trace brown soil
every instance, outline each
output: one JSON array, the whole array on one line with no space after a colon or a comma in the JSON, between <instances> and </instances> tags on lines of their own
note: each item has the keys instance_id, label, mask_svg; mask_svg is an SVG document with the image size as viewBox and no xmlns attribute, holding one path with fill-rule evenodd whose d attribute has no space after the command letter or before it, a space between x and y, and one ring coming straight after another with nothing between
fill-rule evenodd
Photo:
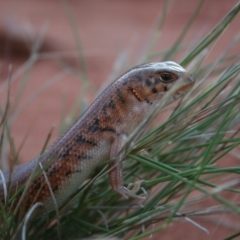
<instances>
[{"instance_id":1,"label":"brown soil","mask_svg":"<svg viewBox=\"0 0 240 240\"><path fill-rule=\"evenodd\" d=\"M27 100L27 104L13 120L12 131L17 149L30 129L29 135L20 153L20 161L25 162L30 160L40 152L51 127L55 127L51 139L52 143L58 134L62 107L65 103L64 115L66 116L77 97L82 93L88 106L93 99L93 94L109 76L116 60L122 53L127 53L129 57L118 73L130 67L129 62L136 62L145 50L153 36L158 22L160 12L163 6L163 1L155 0L148 1L140 0L126 1L128 0L116 1L103 0L97 1L71 1L71 6L77 31L73 32L67 14L61 1L46 1L26 0L18 1L10 0L1 2L0 15L0 81L2 85L0 89L1 104L6 90L5 86L9 63L12 63L13 73L11 91L11 105L16 97L17 91L20 87L19 82L25 75L17 75L19 68L28 61L32 45L44 37L43 44L40 49L41 53L52 53L43 55L34 65L29 72L27 86L24 90L22 99L18 99L20 106ZM186 221L174 223L168 228L159 234L153 234L152 239L221 239L237 231L239 227L240 219L221 215L193 219L198 223L209 230L209 234L205 233ZM173 2L162 31L162 36L156 47L156 51L161 51L172 45L199 2L183 0ZM185 42L196 41L206 34L234 5L236 1L217 0L205 1L203 8L187 35ZM207 60L211 60L219 56L239 30L239 15L216 45L213 52L211 52ZM77 53L79 46L75 42L79 37L84 53L90 85L85 88L81 82L83 69ZM44 84L51 82L55 77L59 77L58 81L49 87L34 99L28 99ZM60 51L68 54L59 56ZM73 35L77 33L77 37Z\"/></svg>"}]
</instances>

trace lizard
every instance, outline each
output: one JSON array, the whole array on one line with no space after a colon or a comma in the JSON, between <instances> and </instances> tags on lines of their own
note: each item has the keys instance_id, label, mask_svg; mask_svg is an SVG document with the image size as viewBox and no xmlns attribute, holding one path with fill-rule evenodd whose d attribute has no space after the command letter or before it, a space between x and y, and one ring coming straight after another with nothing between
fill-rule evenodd
<instances>
[{"instance_id":1,"label":"lizard","mask_svg":"<svg viewBox=\"0 0 240 240\"><path fill-rule=\"evenodd\" d=\"M139 189L139 187L130 190L124 186L122 166L123 155L121 151L126 143L129 135L133 131L150 115L156 110L156 105L160 103L165 95L173 90L166 100L165 106L178 99L191 89L195 81L194 76L188 73L185 69L175 62L169 61L164 62L154 62L140 65L133 68L121 76L103 91L99 96L85 112L71 127L42 154L28 163L17 166L11 173L7 172L0 176L0 201L5 205L6 196L11 197L19 189L25 185L33 173L39 173L36 177L30 180L23 199L25 214L34 203L40 202L44 204L47 211L52 211L55 207L51 192L53 193L58 207L62 205L70 195L74 193L97 167L105 161L111 159L115 159L110 164L109 179L112 189L124 197L139 197L136 193ZM23 190L21 190L19 195L15 201L19 200ZM45 175L43 173L42 168L43 166Z\"/></svg>"}]
</instances>

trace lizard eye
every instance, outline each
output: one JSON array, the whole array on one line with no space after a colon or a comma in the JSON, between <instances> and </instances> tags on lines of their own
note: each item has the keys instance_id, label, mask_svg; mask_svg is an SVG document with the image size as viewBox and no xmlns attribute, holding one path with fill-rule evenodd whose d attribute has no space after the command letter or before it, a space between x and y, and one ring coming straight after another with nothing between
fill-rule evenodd
<instances>
[{"instance_id":1,"label":"lizard eye","mask_svg":"<svg viewBox=\"0 0 240 240\"><path fill-rule=\"evenodd\" d=\"M162 81L168 83L174 80L174 79L171 74L166 73L162 73L161 75L160 73L160 77Z\"/></svg>"}]
</instances>

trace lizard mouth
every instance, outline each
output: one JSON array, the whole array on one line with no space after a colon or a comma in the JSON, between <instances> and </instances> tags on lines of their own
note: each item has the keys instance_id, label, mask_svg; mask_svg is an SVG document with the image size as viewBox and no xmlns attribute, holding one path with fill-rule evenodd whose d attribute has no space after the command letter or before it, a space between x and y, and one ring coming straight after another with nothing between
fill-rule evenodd
<instances>
[{"instance_id":1,"label":"lizard mouth","mask_svg":"<svg viewBox=\"0 0 240 240\"><path fill-rule=\"evenodd\" d=\"M195 81L195 77L193 75L189 75L184 81L186 82L177 90L183 92L185 93L186 92L194 85Z\"/></svg>"},{"instance_id":2,"label":"lizard mouth","mask_svg":"<svg viewBox=\"0 0 240 240\"><path fill-rule=\"evenodd\" d=\"M133 88L129 88L130 92L131 91L138 101L142 102L143 100L137 93Z\"/></svg>"}]
</instances>

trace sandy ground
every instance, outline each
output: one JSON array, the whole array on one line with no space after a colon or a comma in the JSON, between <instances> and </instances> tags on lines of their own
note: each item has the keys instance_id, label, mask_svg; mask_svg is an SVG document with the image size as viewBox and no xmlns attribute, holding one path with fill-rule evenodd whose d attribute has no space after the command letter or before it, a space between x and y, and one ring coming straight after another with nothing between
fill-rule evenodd
<instances>
[{"instance_id":1,"label":"sandy ground","mask_svg":"<svg viewBox=\"0 0 240 240\"><path fill-rule=\"evenodd\" d=\"M85 104L89 105L94 99L93 93L96 93L106 79L112 79L140 60L140 56L145 52L156 31L164 1L151 0L113 1L106 0L92 1L70 1L71 11L67 10L69 5L64 5L64 1L46 1L26 0L18 1L10 0L0 2L0 81L2 85L0 89L1 103L4 101L3 97L6 92L6 78L8 74L8 67L11 63L13 71L11 90L12 105L17 98L17 114L13 120L12 131L17 149L28 132L28 137L20 153L20 161L25 162L30 160L40 152L50 129L54 127L53 133L50 142L54 141L58 135L61 116L66 116L69 112L73 103L79 96L85 100ZM215 216L195 220L210 231L209 235L187 222L172 223L170 227L159 234L152 235L151 239L221 239L237 231L239 224L239 219L229 218L225 215ZM169 11L161 33L161 38L153 49L157 52L162 51L172 45L193 12L199 1L182 0L169 2L171 7ZM236 1L230 0L207 0L183 42L196 41L203 36L235 5ZM219 56L222 50L228 45L239 30L239 15L216 45L206 61L212 60ZM36 39L44 40L41 50L40 58L35 62L33 58L29 59L29 50ZM19 99L16 92L21 88L19 80L25 78L28 85L23 89L23 93ZM111 75L118 59L123 59L119 68ZM79 61L79 51L82 47L85 63ZM20 70L25 69L28 63L30 67L28 72L23 74ZM45 90L41 91L43 84L51 84ZM84 77L89 79L90 84L84 84ZM36 95L39 90L40 94Z\"/></svg>"}]
</instances>

